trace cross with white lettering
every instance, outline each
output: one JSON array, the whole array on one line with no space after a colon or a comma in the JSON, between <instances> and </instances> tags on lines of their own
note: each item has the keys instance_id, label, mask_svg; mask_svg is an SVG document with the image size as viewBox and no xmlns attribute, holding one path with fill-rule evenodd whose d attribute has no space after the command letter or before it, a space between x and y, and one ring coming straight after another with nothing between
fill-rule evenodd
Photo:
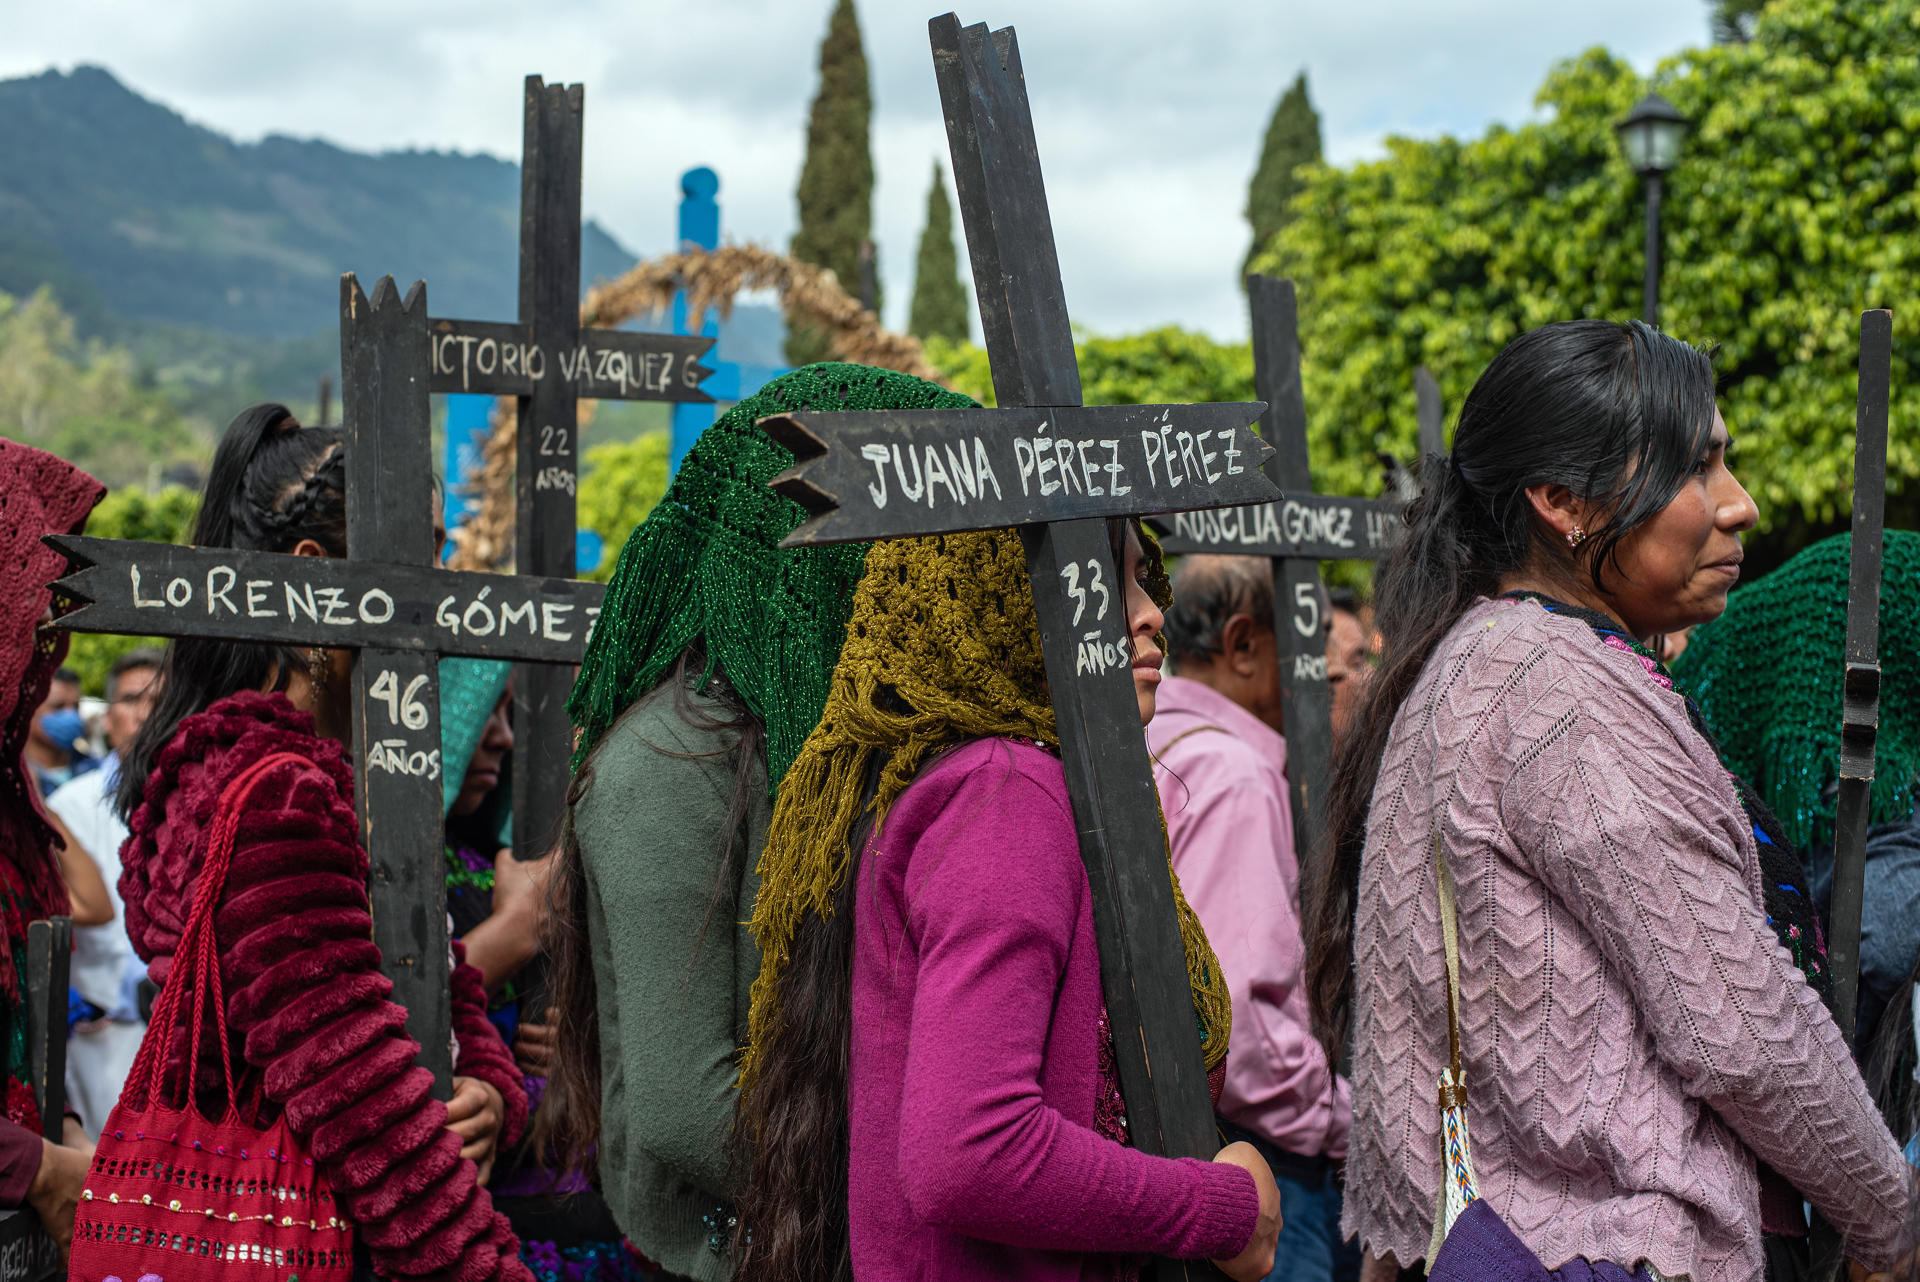
<instances>
[{"instance_id":1,"label":"cross with white lettering","mask_svg":"<svg viewBox=\"0 0 1920 1282\"><path fill-rule=\"evenodd\" d=\"M787 540L795 544L1018 526L1024 543L1068 788L1090 886L1103 983L1131 1140L1145 1151L1208 1158L1219 1149L1153 783L1131 672L1128 628L1105 517L1271 502L1277 493L1260 469L1270 451L1250 430L1261 404L1085 407L1014 31L964 28L951 13L929 24L934 59L999 410L795 414L763 420L767 431L794 451L797 465L773 484L815 514ZM1176 1261L1165 1266L1171 1276L1211 1271L1204 1264Z\"/></svg>"},{"instance_id":2,"label":"cross with white lettering","mask_svg":"<svg viewBox=\"0 0 1920 1282\"><path fill-rule=\"evenodd\" d=\"M515 569L520 573L570 578L576 571L576 501L580 398L712 403L701 383L713 372L697 362L717 341L710 337L582 328L579 321L584 86L546 83L537 74L525 80L519 275L519 321L507 324L437 318L430 320L432 392L470 392L517 397ZM543 856L563 807L569 776L572 725L565 710L573 673L563 666L522 668L515 681L514 843L520 860Z\"/></svg>"},{"instance_id":3,"label":"cross with white lettering","mask_svg":"<svg viewBox=\"0 0 1920 1282\"><path fill-rule=\"evenodd\" d=\"M370 300L350 273L341 284L342 385L345 420L348 559L332 559L82 537L48 537L78 568L55 586L82 605L59 619L58 626L78 631L200 637L353 650L352 740L361 835L370 859L375 939L414 1038L444 1097L451 1084L451 1024L436 663L442 654L487 657L547 664L566 676L580 660L605 587L568 578L459 572L437 568L431 515L430 360L425 282L417 282L403 304L390 276L380 279Z\"/></svg>"},{"instance_id":4,"label":"cross with white lettering","mask_svg":"<svg viewBox=\"0 0 1920 1282\"><path fill-rule=\"evenodd\" d=\"M1303 871L1314 857L1324 828L1325 793L1331 770L1333 737L1326 657L1326 598L1319 571L1320 560L1379 560L1404 528L1404 504L1397 499L1346 498L1313 494L1301 376L1294 282L1254 274L1246 279L1251 309L1256 391L1269 407L1261 422L1262 437L1276 449L1267 473L1283 493L1277 502L1220 512L1181 513L1166 521L1162 547L1171 554L1265 555L1274 563L1274 621L1296 849ZM1422 449L1439 436L1439 390L1417 385L1422 411Z\"/></svg>"}]
</instances>

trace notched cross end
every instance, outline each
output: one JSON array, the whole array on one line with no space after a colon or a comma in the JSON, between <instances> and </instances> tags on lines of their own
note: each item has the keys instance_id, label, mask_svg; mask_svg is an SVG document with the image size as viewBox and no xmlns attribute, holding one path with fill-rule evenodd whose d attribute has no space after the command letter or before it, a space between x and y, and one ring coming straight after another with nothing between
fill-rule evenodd
<instances>
[{"instance_id":1,"label":"notched cross end","mask_svg":"<svg viewBox=\"0 0 1920 1282\"><path fill-rule=\"evenodd\" d=\"M98 599L91 589L91 581L97 572L97 560L86 551L87 540L79 536L61 535L45 535L41 542L69 559L67 573L49 585L59 600L64 600L70 608L56 613L64 620L94 604Z\"/></svg>"},{"instance_id":2,"label":"notched cross end","mask_svg":"<svg viewBox=\"0 0 1920 1282\"><path fill-rule=\"evenodd\" d=\"M814 519L838 509L839 503L837 496L808 479L807 475L828 453L827 441L806 427L793 415L783 414L759 419L757 424L770 438L790 451L796 464L769 480L769 488L798 503Z\"/></svg>"}]
</instances>

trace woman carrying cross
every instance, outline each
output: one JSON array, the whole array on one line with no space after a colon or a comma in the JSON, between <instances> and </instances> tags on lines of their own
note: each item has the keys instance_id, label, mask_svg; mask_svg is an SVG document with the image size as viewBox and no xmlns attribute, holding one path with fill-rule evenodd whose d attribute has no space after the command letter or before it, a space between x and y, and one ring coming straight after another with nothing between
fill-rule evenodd
<instances>
[{"instance_id":1,"label":"woman carrying cross","mask_svg":"<svg viewBox=\"0 0 1920 1282\"><path fill-rule=\"evenodd\" d=\"M697 440L662 499L624 545L568 708L579 730L568 830L555 870L552 921L558 1044L534 1142L575 1168L597 1165L612 1216L634 1245L676 1278L728 1278L738 1184L729 1162L739 1047L746 1041L749 990L761 961L747 928L774 791L820 716L866 554L865 545L783 549L779 544L806 516L799 505L767 488L793 457L755 425L760 417L796 411L973 407L973 400L907 374L827 362L783 375L731 409Z\"/></svg>"},{"instance_id":2,"label":"woman carrying cross","mask_svg":"<svg viewBox=\"0 0 1920 1282\"><path fill-rule=\"evenodd\" d=\"M1551 325L1516 338L1490 365L1464 403L1451 458L1431 456L1407 533L1381 568L1377 603L1386 656L1336 768L1329 815L1334 852L1311 919L1308 985L1328 1049L1351 1044L1354 1112L1344 1225L1369 1252L1372 1275L1423 1260L1434 1277L1485 1276L1485 1260L1529 1256L1566 1276L1734 1282L1795 1275L1807 1262L1803 1197L1842 1230L1859 1265L1886 1270L1901 1252L1910 1177L1806 968L1814 922L1800 879L1769 875L1779 830L1759 799L1724 767L1696 714L1644 641L1713 618L1724 610L1757 509L1730 472L1708 356L1643 325L1588 320Z\"/></svg>"},{"instance_id":3,"label":"woman carrying cross","mask_svg":"<svg viewBox=\"0 0 1920 1282\"><path fill-rule=\"evenodd\" d=\"M752 927L764 959L754 990L737 1137L746 1154L739 1275L776 1282L899 1277L1061 1279L1131 1275L1141 1254L1216 1259L1234 1279L1264 1278L1272 1267L1279 1196L1264 1161L1249 1144L1231 1144L1212 1162L1151 1156L1129 1146L1102 992L1089 883L1070 806L1024 552L1013 530L880 542L870 552L824 714L781 788L763 858ZM1135 690L1144 725L1159 681L1161 609L1171 596L1158 551L1129 521L1109 527L1123 583ZM1176 894L1194 1010L1216 1099L1223 1075L1231 1015L1225 983L1198 921Z\"/></svg>"},{"instance_id":4,"label":"woman carrying cross","mask_svg":"<svg viewBox=\"0 0 1920 1282\"><path fill-rule=\"evenodd\" d=\"M438 1102L373 945L367 855L360 844L348 750L347 654L192 638L170 646L160 701L128 752L118 798L129 824L121 884L130 939L162 987L192 983L194 959L176 955L195 916L203 876L226 876L206 911L227 1007L169 1026L157 1015L146 1036L164 1070L146 1093L137 1067L120 1107L145 1113L176 1089L210 1122L225 1115L255 1137L283 1121L331 1189L331 1208L318 1197L299 1225L323 1234L338 1220L350 1231L358 1267L388 1277L530 1282L513 1234L482 1186L498 1146L515 1141L527 1115L520 1074L485 1014L478 977L457 968L452 992L457 1046L454 1099ZM192 543L327 558L345 556L345 446L339 429L303 428L283 406L262 404L239 415L215 451ZM222 1246L257 1249L259 1232L232 1208L241 1194L177 1157L198 1182L177 1201ZM190 1091L180 1090L197 1041L218 1042L207 1049ZM138 1213L128 1207L94 1207L108 1225ZM164 1278L172 1266L155 1250L140 1265ZM109 1227L100 1242L137 1241Z\"/></svg>"}]
</instances>

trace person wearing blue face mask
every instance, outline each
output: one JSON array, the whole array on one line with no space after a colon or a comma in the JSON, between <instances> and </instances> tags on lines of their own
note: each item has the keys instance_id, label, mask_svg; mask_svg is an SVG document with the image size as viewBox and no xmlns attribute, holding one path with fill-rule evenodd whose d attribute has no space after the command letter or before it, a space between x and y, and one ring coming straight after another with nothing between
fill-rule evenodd
<instances>
[{"instance_id":1,"label":"person wearing blue face mask","mask_svg":"<svg viewBox=\"0 0 1920 1282\"><path fill-rule=\"evenodd\" d=\"M79 710L80 684L78 674L68 667L61 667L55 674L45 698L32 720L27 741L26 758L44 797L49 794L85 770L80 763L93 760L77 746L87 733Z\"/></svg>"}]
</instances>

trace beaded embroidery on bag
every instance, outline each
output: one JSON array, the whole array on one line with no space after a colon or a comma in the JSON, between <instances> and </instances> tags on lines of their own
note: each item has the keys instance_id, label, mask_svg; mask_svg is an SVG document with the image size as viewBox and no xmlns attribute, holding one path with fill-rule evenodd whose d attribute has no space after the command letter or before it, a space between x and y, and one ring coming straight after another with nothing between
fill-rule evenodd
<instances>
[{"instance_id":1,"label":"beaded embroidery on bag","mask_svg":"<svg viewBox=\"0 0 1920 1282\"><path fill-rule=\"evenodd\" d=\"M221 796L189 919L180 940L170 981L160 995L125 1090L100 1139L75 1219L70 1277L78 1282L136 1279L162 1282L321 1282L351 1278L354 1232L337 1207L330 1183L283 1117L261 1129L242 1119L236 1092L212 915L224 891L238 825L253 787L276 765L306 762L298 753L274 753L255 763L230 783ZM217 1122L203 1115L193 1097L209 1006L221 1055L227 1107ZM183 1019L191 1019L188 1076L169 1093L164 1064L170 1035Z\"/></svg>"}]
</instances>

